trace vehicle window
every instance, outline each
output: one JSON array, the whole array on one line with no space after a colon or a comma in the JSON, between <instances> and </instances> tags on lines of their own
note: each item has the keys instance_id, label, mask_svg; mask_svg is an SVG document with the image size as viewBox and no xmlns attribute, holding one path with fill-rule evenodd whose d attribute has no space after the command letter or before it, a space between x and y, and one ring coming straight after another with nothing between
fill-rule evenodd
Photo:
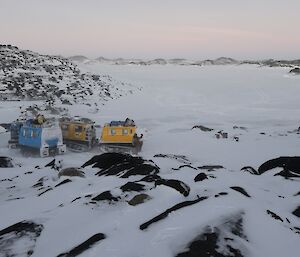
<instances>
[{"instance_id":1,"label":"vehicle window","mask_svg":"<svg viewBox=\"0 0 300 257\"><path fill-rule=\"evenodd\" d=\"M68 127L70 127L66 124L62 124L62 127L61 125L62 130L68 130Z\"/></svg>"},{"instance_id":2,"label":"vehicle window","mask_svg":"<svg viewBox=\"0 0 300 257\"><path fill-rule=\"evenodd\" d=\"M29 138L31 135L31 131L29 129L25 129L24 132L24 137Z\"/></svg>"},{"instance_id":3,"label":"vehicle window","mask_svg":"<svg viewBox=\"0 0 300 257\"><path fill-rule=\"evenodd\" d=\"M78 133L82 132L83 128L80 126L75 126L75 132Z\"/></svg>"},{"instance_id":4,"label":"vehicle window","mask_svg":"<svg viewBox=\"0 0 300 257\"><path fill-rule=\"evenodd\" d=\"M37 137L38 136L38 132L36 131L32 131L32 137Z\"/></svg>"},{"instance_id":5,"label":"vehicle window","mask_svg":"<svg viewBox=\"0 0 300 257\"><path fill-rule=\"evenodd\" d=\"M123 129L122 131L123 135L128 135L128 130L127 129Z\"/></svg>"},{"instance_id":6,"label":"vehicle window","mask_svg":"<svg viewBox=\"0 0 300 257\"><path fill-rule=\"evenodd\" d=\"M110 129L110 134L112 135L116 135L116 130L114 129Z\"/></svg>"}]
</instances>

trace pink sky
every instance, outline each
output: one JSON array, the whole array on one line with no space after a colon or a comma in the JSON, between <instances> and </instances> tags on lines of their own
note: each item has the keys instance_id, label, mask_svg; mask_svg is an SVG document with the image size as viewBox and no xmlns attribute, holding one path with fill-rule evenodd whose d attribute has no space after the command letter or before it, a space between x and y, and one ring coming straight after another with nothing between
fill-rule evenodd
<instances>
[{"instance_id":1,"label":"pink sky","mask_svg":"<svg viewBox=\"0 0 300 257\"><path fill-rule=\"evenodd\" d=\"M254 0L250 1L236 0L189 0L185 1L177 0L85 0L0 0L0 41L43 53L67 55L83 54L92 57L103 56L107 57L166 58L181 57L193 59L213 58L221 56L229 56L240 59L249 58L282 58L295 59L300 58L300 34L298 29L300 22L300 0Z\"/></svg>"}]
</instances>

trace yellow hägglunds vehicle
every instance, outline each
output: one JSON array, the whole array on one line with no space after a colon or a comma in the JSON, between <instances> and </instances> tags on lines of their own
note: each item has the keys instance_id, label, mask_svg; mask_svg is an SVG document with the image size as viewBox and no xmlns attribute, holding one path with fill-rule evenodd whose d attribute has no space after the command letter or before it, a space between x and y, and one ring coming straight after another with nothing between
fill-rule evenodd
<instances>
[{"instance_id":1,"label":"yellow h\u00e4gglunds vehicle","mask_svg":"<svg viewBox=\"0 0 300 257\"><path fill-rule=\"evenodd\" d=\"M76 116L73 118L67 117L63 117L59 119L61 130L62 130L63 140L67 147L74 151L80 152L90 150L97 142L96 135L96 131L94 122L89 119Z\"/></svg>"},{"instance_id":2,"label":"yellow h\u00e4gglunds vehicle","mask_svg":"<svg viewBox=\"0 0 300 257\"><path fill-rule=\"evenodd\" d=\"M105 124L102 130L102 133L100 141L100 146L104 151L127 152L131 152L135 154L141 150L143 142L142 141L143 134L140 136L137 135L136 130L137 128L133 120L127 118L125 121L112 121L109 123Z\"/></svg>"}]
</instances>

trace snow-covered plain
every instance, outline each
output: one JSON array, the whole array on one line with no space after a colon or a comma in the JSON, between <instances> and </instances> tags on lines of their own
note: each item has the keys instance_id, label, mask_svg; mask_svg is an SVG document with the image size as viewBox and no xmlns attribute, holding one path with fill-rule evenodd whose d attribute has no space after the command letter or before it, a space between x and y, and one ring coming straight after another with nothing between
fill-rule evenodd
<instances>
[{"instance_id":1,"label":"snow-covered plain","mask_svg":"<svg viewBox=\"0 0 300 257\"><path fill-rule=\"evenodd\" d=\"M95 175L98 168L84 167L85 177L71 177L72 182L58 187L54 186L66 178L57 176L57 171L45 166L52 158L25 158L16 150L7 148L8 133L0 133L0 156L12 157L17 167L0 169L0 230L24 220L44 225L41 234L34 240L26 239L0 242L0 256L26 256L28 249L34 250L31 256L40 257L57 256L80 244L96 233L104 233L107 237L84 252L80 256L114 257L151 256L172 257L184 251L195 238L206 231L222 231L224 238L232 238L231 246L240 251L242 256L263 257L298 257L300 250L300 219L292 213L299 205L300 178L288 179L274 175L278 168L257 176L240 170L243 166L251 166L256 169L267 160L282 156L298 156L300 147L300 136L297 132L300 114L300 77L288 75L288 69L259 67L252 65L194 67L190 66L162 65L143 66L129 65L124 66L99 64L89 65L80 64L80 69L95 74L110 75L115 79L135 85L143 90L106 102L98 112L92 112L87 106L68 105L70 115L79 115L93 119L100 125L111 120L121 120L127 117L133 118L144 136L144 145L140 154L144 159L153 160L160 169L159 175L163 178L181 180L192 188L187 198L169 187L159 186L145 192L153 199L138 206L131 206L126 203L138 192L130 192L122 196L120 201L112 204L105 201L93 205L84 197L90 194L94 196L107 190L115 190L116 194L120 193L118 187L129 181L138 181L143 176L135 176L125 179L114 176L104 177ZM140 230L140 225L178 203L188 200L194 200L198 197L208 196L206 200L171 213L168 217L152 225L147 230ZM94 151L89 153L68 153L55 159L62 160L62 167L79 167L98 152ZM19 105L31 104L27 102L0 102L0 112L4 122L10 122L19 116ZM190 168L205 165L223 165L222 170L204 171L210 178L199 182L193 180L203 170ZM235 234L227 227L241 219L244 236ZM185 155L188 161L153 157L157 154ZM236 256L225 247L230 243L220 240L218 251L225 256ZM243 187L251 198L233 190L233 186ZM198 124L214 130L205 132L197 128L191 129ZM221 131L228 133L228 138L217 138L216 134ZM31 187L43 177L43 188ZM273 219L267 210L277 214L282 220ZM173 170L184 164L191 164L178 170ZM216 197L221 191L228 194ZM53 189L37 196L49 188Z\"/></svg>"}]
</instances>

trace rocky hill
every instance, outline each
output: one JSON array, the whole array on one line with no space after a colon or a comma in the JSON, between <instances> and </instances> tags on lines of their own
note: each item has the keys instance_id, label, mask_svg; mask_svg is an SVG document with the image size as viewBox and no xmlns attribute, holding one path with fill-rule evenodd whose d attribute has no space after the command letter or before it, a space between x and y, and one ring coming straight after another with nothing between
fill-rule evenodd
<instances>
[{"instance_id":1,"label":"rocky hill","mask_svg":"<svg viewBox=\"0 0 300 257\"><path fill-rule=\"evenodd\" d=\"M102 103L110 99L117 98L129 92L133 86L116 81L108 75L101 75L88 73L84 73L73 63L68 59L58 56L43 55L27 50L22 50L17 47L9 45L0 45L0 100L4 101L11 100L39 100L57 103L67 105L72 105L76 103L90 105ZM81 61L85 58L80 56L74 60Z\"/></svg>"},{"instance_id":2,"label":"rocky hill","mask_svg":"<svg viewBox=\"0 0 300 257\"><path fill-rule=\"evenodd\" d=\"M93 60L89 59L84 56L73 56L68 59L80 63L85 63L90 64L95 63L102 63L118 65L126 65L130 64L137 65L154 65L152 64L161 65L171 64L174 65L189 65L194 66L217 65L233 65L252 64L261 66L276 67L291 67L291 68L295 67L300 66L300 59L292 60L276 60L272 59L262 60L236 60L232 58L226 57L220 57L216 59L196 60L190 60L181 58L167 59L159 58L151 60L141 59L125 59L121 58L111 59L100 57Z\"/></svg>"}]
</instances>

